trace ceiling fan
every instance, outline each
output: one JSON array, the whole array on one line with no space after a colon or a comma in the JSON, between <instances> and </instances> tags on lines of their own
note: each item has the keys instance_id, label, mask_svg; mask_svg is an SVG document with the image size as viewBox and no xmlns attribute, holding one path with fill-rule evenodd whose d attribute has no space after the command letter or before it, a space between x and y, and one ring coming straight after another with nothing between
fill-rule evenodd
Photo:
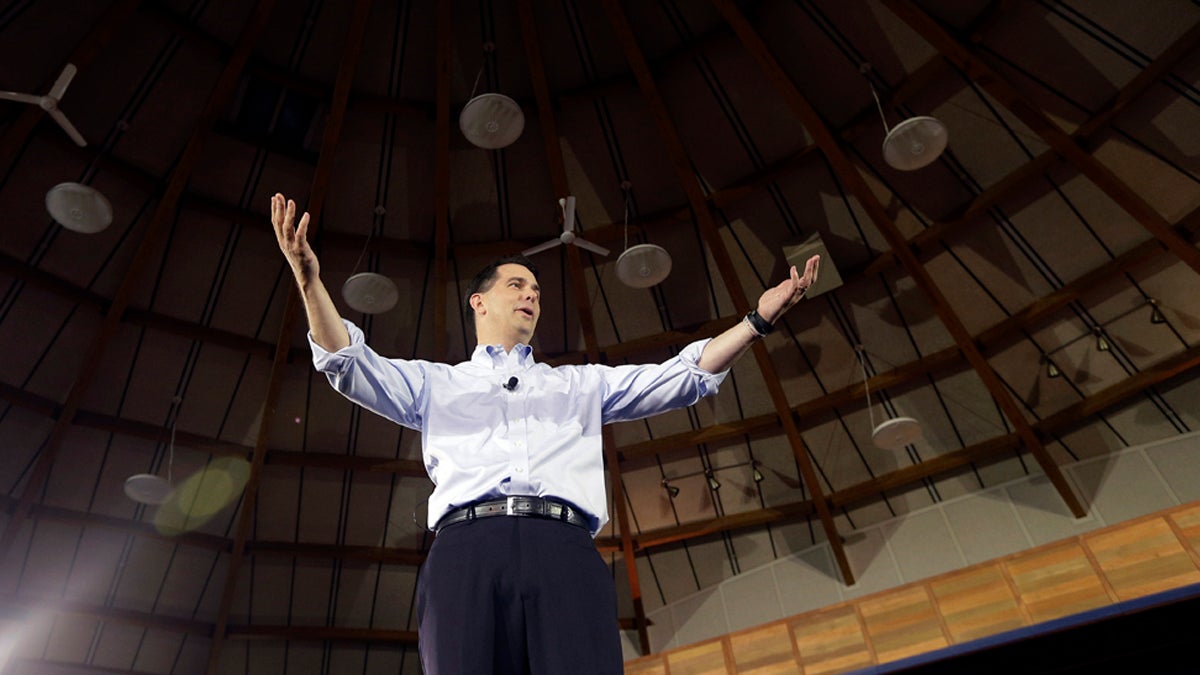
<instances>
[{"instance_id":1,"label":"ceiling fan","mask_svg":"<svg viewBox=\"0 0 1200 675\"><path fill-rule=\"evenodd\" d=\"M0 99L32 104L37 105L49 114L70 137L81 147L85 147L87 143L85 139L57 106L76 73L77 69L75 65L68 63L47 94L43 96L7 91L0 91Z\"/></svg>"},{"instance_id":2,"label":"ceiling fan","mask_svg":"<svg viewBox=\"0 0 1200 675\"><path fill-rule=\"evenodd\" d=\"M561 244L571 244L606 257L610 250L587 241L578 237L574 231L576 198L572 196L559 199L559 203L563 210L563 232L556 238L523 251L522 255L529 256L547 250Z\"/></svg>"}]
</instances>

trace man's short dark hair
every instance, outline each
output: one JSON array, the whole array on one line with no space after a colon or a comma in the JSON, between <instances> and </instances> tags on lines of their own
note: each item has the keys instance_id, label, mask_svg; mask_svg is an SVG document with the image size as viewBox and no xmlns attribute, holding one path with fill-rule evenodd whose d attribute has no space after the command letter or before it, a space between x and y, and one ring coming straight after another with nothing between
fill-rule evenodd
<instances>
[{"instance_id":1,"label":"man's short dark hair","mask_svg":"<svg viewBox=\"0 0 1200 675\"><path fill-rule=\"evenodd\" d=\"M468 285L464 296L464 321L469 334L474 334L475 330L474 310L470 303L470 298L477 293L486 293L494 284L498 278L498 267L505 264L515 264L525 266L536 279L538 272L536 267L526 256L519 254L501 257L478 272Z\"/></svg>"}]
</instances>

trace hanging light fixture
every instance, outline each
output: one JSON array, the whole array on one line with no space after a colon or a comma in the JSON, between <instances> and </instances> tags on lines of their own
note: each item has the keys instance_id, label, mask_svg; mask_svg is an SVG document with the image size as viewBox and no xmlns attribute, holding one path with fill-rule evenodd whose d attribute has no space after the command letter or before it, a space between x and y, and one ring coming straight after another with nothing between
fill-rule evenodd
<instances>
[{"instance_id":1,"label":"hanging light fixture","mask_svg":"<svg viewBox=\"0 0 1200 675\"><path fill-rule=\"evenodd\" d=\"M342 297L353 310L368 314L379 314L390 310L397 304L399 297L398 289L392 279L384 275L370 271L356 273L369 247L375 228L373 224L359 257L350 275L342 286ZM382 205L375 207L375 214L380 217L387 212Z\"/></svg>"},{"instance_id":2,"label":"hanging light fixture","mask_svg":"<svg viewBox=\"0 0 1200 675\"><path fill-rule=\"evenodd\" d=\"M630 207L630 192L633 185L628 181L623 181L621 187L624 194L624 244L623 251L616 262L616 273L619 279L628 286L635 288L647 288L662 282L669 275L673 262L668 252L660 246L647 243L639 244L632 247L628 247L628 223Z\"/></svg>"},{"instance_id":3,"label":"hanging light fixture","mask_svg":"<svg viewBox=\"0 0 1200 675\"><path fill-rule=\"evenodd\" d=\"M703 473L706 477L708 486L711 490L716 491L721 488L721 483L716 479L712 469L708 469Z\"/></svg>"},{"instance_id":4,"label":"hanging light fixture","mask_svg":"<svg viewBox=\"0 0 1200 675\"><path fill-rule=\"evenodd\" d=\"M101 232L111 224L113 217L112 205L103 194L91 186L73 182L64 182L52 187L45 196L45 203L47 210L53 219L64 227L75 232L89 234Z\"/></svg>"},{"instance_id":5,"label":"hanging light fixture","mask_svg":"<svg viewBox=\"0 0 1200 675\"><path fill-rule=\"evenodd\" d=\"M764 476L759 469L757 461L752 461L752 478L755 483L760 483L764 481Z\"/></svg>"},{"instance_id":6,"label":"hanging light fixture","mask_svg":"<svg viewBox=\"0 0 1200 675\"><path fill-rule=\"evenodd\" d=\"M677 487L670 484L666 478L663 478L661 482L662 487L666 490L670 498L678 497L681 489Z\"/></svg>"},{"instance_id":7,"label":"hanging light fixture","mask_svg":"<svg viewBox=\"0 0 1200 675\"><path fill-rule=\"evenodd\" d=\"M131 476L125 480L123 489L126 495L131 499L142 504L156 506L164 504L174 492L173 479L173 460L176 430L176 424L179 408L182 401L181 397L175 396L172 400L172 404L169 414L171 429L168 450L167 473L166 479L155 474L144 473Z\"/></svg>"},{"instance_id":8,"label":"hanging light fixture","mask_svg":"<svg viewBox=\"0 0 1200 675\"><path fill-rule=\"evenodd\" d=\"M1046 364L1046 374L1048 378L1056 378L1061 376L1061 372L1053 360L1048 357L1043 357Z\"/></svg>"},{"instance_id":9,"label":"hanging light fixture","mask_svg":"<svg viewBox=\"0 0 1200 675\"><path fill-rule=\"evenodd\" d=\"M1158 301L1153 298L1151 298L1147 301L1152 307L1150 318L1150 323L1156 325L1165 323L1166 319L1160 308Z\"/></svg>"},{"instance_id":10,"label":"hanging light fixture","mask_svg":"<svg viewBox=\"0 0 1200 675\"><path fill-rule=\"evenodd\" d=\"M505 148L517 140L523 131L524 117L520 106L508 96L497 93L484 93L477 96L475 94L488 57L495 51L495 45L491 41L483 44L484 61L475 80L470 99L461 111L459 121L461 131L467 140L478 147L492 150Z\"/></svg>"},{"instance_id":11,"label":"hanging light fixture","mask_svg":"<svg viewBox=\"0 0 1200 675\"><path fill-rule=\"evenodd\" d=\"M922 168L937 160L948 144L948 130L941 121L931 116L919 116L906 119L889 129L880 101L869 75L871 68L870 64L864 63L860 68L860 72L866 77L885 129L885 136L882 146L883 157L890 166L898 170L910 171Z\"/></svg>"},{"instance_id":12,"label":"hanging light fixture","mask_svg":"<svg viewBox=\"0 0 1200 675\"><path fill-rule=\"evenodd\" d=\"M1097 326L1092 330L1096 338L1096 350L1103 352L1111 351L1111 345L1101 328Z\"/></svg>"},{"instance_id":13,"label":"hanging light fixture","mask_svg":"<svg viewBox=\"0 0 1200 675\"><path fill-rule=\"evenodd\" d=\"M919 440L922 436L922 430L918 421L913 418L902 416L888 419L875 426L870 396L869 381L865 365L864 348L860 344L856 349L860 363L866 392L867 407L872 428L872 438L875 445L881 449L898 450Z\"/></svg>"}]
</instances>

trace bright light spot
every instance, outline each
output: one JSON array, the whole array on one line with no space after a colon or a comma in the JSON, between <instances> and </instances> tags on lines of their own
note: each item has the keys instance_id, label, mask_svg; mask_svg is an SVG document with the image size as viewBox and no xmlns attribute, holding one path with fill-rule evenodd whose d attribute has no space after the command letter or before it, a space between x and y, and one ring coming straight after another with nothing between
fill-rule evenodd
<instances>
[{"instance_id":1,"label":"bright light spot","mask_svg":"<svg viewBox=\"0 0 1200 675\"><path fill-rule=\"evenodd\" d=\"M20 640L27 631L28 625L26 622L9 622L0 622L0 672L6 672L6 668Z\"/></svg>"},{"instance_id":2,"label":"bright light spot","mask_svg":"<svg viewBox=\"0 0 1200 675\"><path fill-rule=\"evenodd\" d=\"M161 506L155 516L155 526L162 534L175 534L199 528L220 511L238 500L249 477L250 465L245 459L233 457L222 457L214 460L206 467L185 480L178 486L169 500Z\"/></svg>"}]
</instances>

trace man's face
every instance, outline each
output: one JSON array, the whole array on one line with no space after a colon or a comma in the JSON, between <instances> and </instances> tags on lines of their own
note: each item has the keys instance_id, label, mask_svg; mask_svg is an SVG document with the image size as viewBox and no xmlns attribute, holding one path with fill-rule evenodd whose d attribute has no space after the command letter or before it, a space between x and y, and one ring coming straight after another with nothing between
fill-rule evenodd
<instances>
[{"instance_id":1,"label":"man's face","mask_svg":"<svg viewBox=\"0 0 1200 675\"><path fill-rule=\"evenodd\" d=\"M475 322L480 343L485 344L501 343L510 346L516 342L529 343L540 315L540 288L532 273L522 265L510 263L498 266L495 281L487 291L472 295L471 304L475 311Z\"/></svg>"}]
</instances>

